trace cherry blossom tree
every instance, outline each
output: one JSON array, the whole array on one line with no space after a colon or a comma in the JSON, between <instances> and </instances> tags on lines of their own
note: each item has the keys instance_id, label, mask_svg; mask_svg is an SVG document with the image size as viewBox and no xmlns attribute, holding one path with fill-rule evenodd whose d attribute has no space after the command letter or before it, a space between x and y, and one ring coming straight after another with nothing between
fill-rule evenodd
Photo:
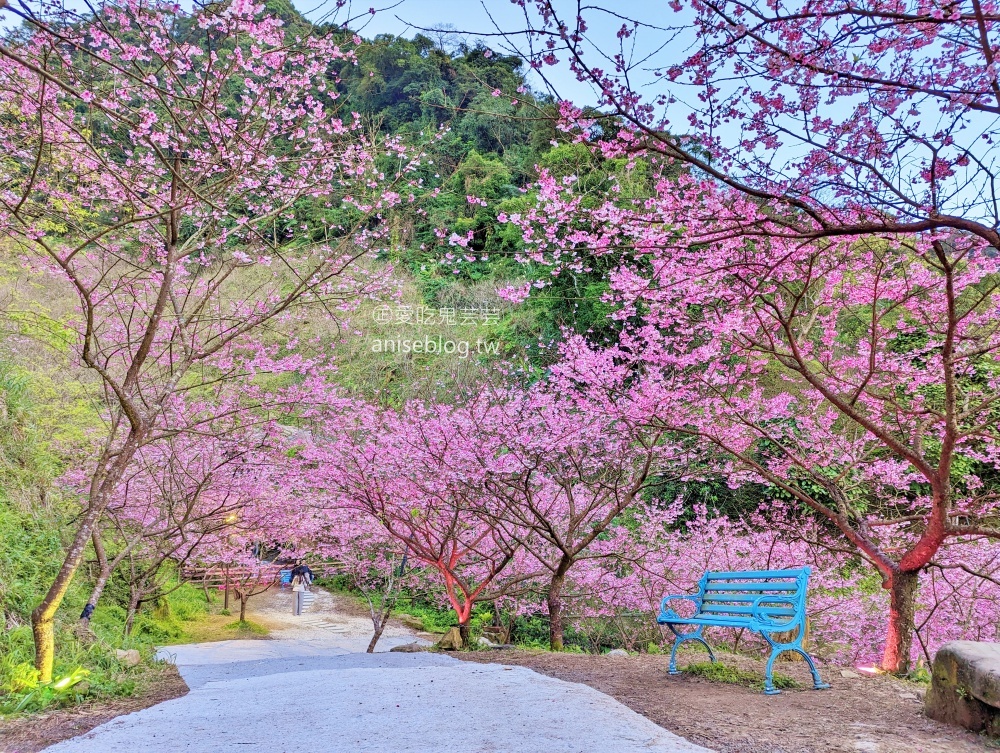
<instances>
[{"instance_id":1,"label":"cherry blossom tree","mask_svg":"<svg viewBox=\"0 0 1000 753\"><path fill-rule=\"evenodd\" d=\"M490 471L487 484L507 503L499 507L501 523L511 537L525 546L550 574L546 594L551 650L562 650L564 630L564 596L570 569L582 559L618 556L614 549L593 547L624 511L638 504L659 485L680 476L682 457L675 445L666 441L664 428L638 421L613 400L593 400L573 391L571 386L554 379L551 385L514 395L494 406L494 455L484 459Z\"/></svg>"},{"instance_id":2,"label":"cherry blossom tree","mask_svg":"<svg viewBox=\"0 0 1000 753\"><path fill-rule=\"evenodd\" d=\"M1000 249L1000 211L994 197L997 176L992 119L1000 112L1000 93L995 66L998 8L978 0L941 5L923 2L884 3L813 0L786 3L728 0L673 0L666 18L597 3L584 6L559 0L525 2L526 34L510 42L529 44L525 53L536 69L563 65L592 86L602 108L627 125L625 150L643 149L677 162L742 196L771 207L763 215L728 219L726 232L740 236L784 237L807 241L823 238L899 237L922 233L963 231L985 245ZM562 113L572 121L581 111L565 102ZM710 208L691 204L691 212L707 219ZM610 45L603 33L611 24L619 31Z\"/></svg>"},{"instance_id":3,"label":"cherry blossom tree","mask_svg":"<svg viewBox=\"0 0 1000 753\"><path fill-rule=\"evenodd\" d=\"M990 480L996 466L996 360L1000 339L997 326L997 256L986 254L974 236L958 234L915 236L897 243L839 239L816 245L776 238L752 240L714 233L715 223L697 224L687 209L692 203L713 207L723 229L739 217L764 220L768 209L708 182L685 178L641 210L609 204L602 209L610 230L560 232L555 226L575 202L571 189L550 184L542 207L521 221L539 249L533 256L571 265L578 244L593 248L627 244L646 252L649 268L622 268L612 277L623 316L641 313L642 321L605 354L589 353L583 345L564 368L583 370L599 383L604 377L589 363L595 358L627 363L644 376L648 412L667 429L699 437L725 453L732 483L763 481L792 496L837 527L850 547L879 570L891 595L884 667L901 671L909 661L918 578L947 540L996 535L996 491ZM665 394L672 400L668 414L655 407Z\"/></svg>"},{"instance_id":4,"label":"cherry blossom tree","mask_svg":"<svg viewBox=\"0 0 1000 753\"><path fill-rule=\"evenodd\" d=\"M459 410L442 405L409 404L400 412L359 403L348 421L339 413L325 426L303 458L313 467L314 482L320 491L315 504L333 509L346 509L369 515L415 559L438 572L447 601L455 613L463 640L469 639L469 622L476 602L495 595L528 576L520 569L519 543L498 524L497 506L505 503L487 490L485 471L475 455L487 435L478 430L478 423L467 419L472 400Z\"/></svg>"},{"instance_id":5,"label":"cherry blossom tree","mask_svg":"<svg viewBox=\"0 0 1000 753\"><path fill-rule=\"evenodd\" d=\"M190 416L204 415L196 430L172 434L140 447L91 538L99 569L93 588L80 620L86 627L111 576L121 566L130 570L131 595L126 626L130 628L132 619L142 602L165 595L165 588L175 588L179 582L171 576L221 532L232 528L259 499L272 495L270 478L276 463L282 456L281 435L270 422L259 417L247 424L247 414L231 404L227 412L219 402L187 401L170 407ZM74 470L70 479L85 487L90 474L86 468ZM114 547L110 558L107 553L105 539ZM169 562L175 567L163 573L163 565Z\"/></svg>"},{"instance_id":6,"label":"cherry blossom tree","mask_svg":"<svg viewBox=\"0 0 1000 753\"><path fill-rule=\"evenodd\" d=\"M324 510L322 530L313 539L313 550L331 561L339 574L345 576L353 589L361 593L367 604L373 627L373 635L366 649L366 653L373 653L401 597L412 599L425 590L422 577L424 569L419 561L409 557L407 546L393 536L371 515L358 515L355 509Z\"/></svg>"},{"instance_id":7,"label":"cherry blossom tree","mask_svg":"<svg viewBox=\"0 0 1000 753\"><path fill-rule=\"evenodd\" d=\"M0 40L0 134L9 148L0 167L0 230L22 255L28 268L57 280L77 301L75 357L94 376L107 406L107 435L97 455L81 516L53 585L32 616L38 666L43 682L52 676L54 617L95 528L139 449L172 428L164 425L164 406L178 393L256 371L241 348L252 334L292 316L306 304L316 310L335 311L373 285L365 266L355 263L380 243L379 212L397 203L408 176L408 163L397 144L370 141L356 117L340 117L333 87L339 67L352 64L352 52L317 34L287 30L261 7L239 1L198 7L189 14L173 4L105 2L83 15L47 4L37 12L7 5L0 12L22 18L24 30ZM330 207L347 220L308 227L298 212L305 206ZM375 164L376 156L389 151L399 172L385 175Z\"/></svg>"}]
</instances>

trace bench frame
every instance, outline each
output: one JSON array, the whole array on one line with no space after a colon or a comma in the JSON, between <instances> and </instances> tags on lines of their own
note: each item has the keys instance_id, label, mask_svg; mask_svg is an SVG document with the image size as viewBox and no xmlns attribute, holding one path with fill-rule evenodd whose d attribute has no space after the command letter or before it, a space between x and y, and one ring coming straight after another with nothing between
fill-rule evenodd
<instances>
[{"instance_id":1,"label":"bench frame","mask_svg":"<svg viewBox=\"0 0 1000 753\"><path fill-rule=\"evenodd\" d=\"M773 684L773 667L778 655L788 651L799 653L808 664L817 690L831 687L822 681L813 660L803 647L806 625L806 599L810 567L798 569L770 571L706 572L699 581L697 594L668 595L662 599L657 622L668 626L676 636L670 658L669 674L679 674L676 665L677 649L685 642L696 641L705 647L713 664L717 660L711 647L702 636L706 627L723 627L748 629L762 636L772 648L765 670L765 694L774 695L781 693ZM683 618L668 605L673 600L688 600L694 603L697 611L693 618ZM780 634L794 631L796 636L791 640L775 637ZM695 628L688 632L677 631L676 625L689 625ZM703 607L714 608L714 613L703 612ZM732 592L732 598L726 599L725 592ZM713 600L729 603L712 605Z\"/></svg>"}]
</instances>

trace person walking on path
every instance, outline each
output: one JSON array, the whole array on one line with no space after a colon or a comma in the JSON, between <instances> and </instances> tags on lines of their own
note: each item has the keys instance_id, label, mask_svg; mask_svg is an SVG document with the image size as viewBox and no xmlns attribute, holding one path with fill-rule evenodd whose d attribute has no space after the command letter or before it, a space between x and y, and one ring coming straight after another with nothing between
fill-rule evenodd
<instances>
[{"instance_id":1,"label":"person walking on path","mask_svg":"<svg viewBox=\"0 0 1000 753\"><path fill-rule=\"evenodd\" d=\"M293 575L292 581L293 603L293 616L301 616L306 588L305 577L302 575Z\"/></svg>"},{"instance_id":2,"label":"person walking on path","mask_svg":"<svg viewBox=\"0 0 1000 753\"><path fill-rule=\"evenodd\" d=\"M301 616L305 599L305 595L313 579L313 574L310 568L299 560L292 571L293 616Z\"/></svg>"}]
</instances>

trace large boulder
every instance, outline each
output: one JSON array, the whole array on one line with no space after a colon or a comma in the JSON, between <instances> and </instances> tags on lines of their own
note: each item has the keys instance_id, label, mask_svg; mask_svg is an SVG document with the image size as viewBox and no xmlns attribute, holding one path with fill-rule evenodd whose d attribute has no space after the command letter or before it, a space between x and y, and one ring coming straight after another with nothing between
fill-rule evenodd
<instances>
[{"instance_id":1,"label":"large boulder","mask_svg":"<svg viewBox=\"0 0 1000 753\"><path fill-rule=\"evenodd\" d=\"M1000 644L968 641L954 641L944 644L938 651L933 662L931 686L925 697L925 712L930 718L976 731L985 731L991 735L1000 735Z\"/></svg>"},{"instance_id":2,"label":"large boulder","mask_svg":"<svg viewBox=\"0 0 1000 753\"><path fill-rule=\"evenodd\" d=\"M459 650L463 648L464 644L460 631L458 627L454 627L449 629L436 645L439 650Z\"/></svg>"}]
</instances>

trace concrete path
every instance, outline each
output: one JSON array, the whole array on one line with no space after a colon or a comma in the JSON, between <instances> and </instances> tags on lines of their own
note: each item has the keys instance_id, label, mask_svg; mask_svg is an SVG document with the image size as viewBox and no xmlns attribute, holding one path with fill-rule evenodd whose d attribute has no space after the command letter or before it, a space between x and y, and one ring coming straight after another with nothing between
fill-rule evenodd
<instances>
[{"instance_id":1,"label":"concrete path","mask_svg":"<svg viewBox=\"0 0 1000 753\"><path fill-rule=\"evenodd\" d=\"M439 753L662 753L706 751L666 731L607 696L588 687L553 679L520 667L466 663L440 653L359 653L356 637L328 632L315 636L306 631L308 637L212 643L173 647L168 651L191 690L187 695L114 720L80 737L49 747L50 753L236 753ZM404 636L390 636L395 644Z\"/></svg>"}]
</instances>

